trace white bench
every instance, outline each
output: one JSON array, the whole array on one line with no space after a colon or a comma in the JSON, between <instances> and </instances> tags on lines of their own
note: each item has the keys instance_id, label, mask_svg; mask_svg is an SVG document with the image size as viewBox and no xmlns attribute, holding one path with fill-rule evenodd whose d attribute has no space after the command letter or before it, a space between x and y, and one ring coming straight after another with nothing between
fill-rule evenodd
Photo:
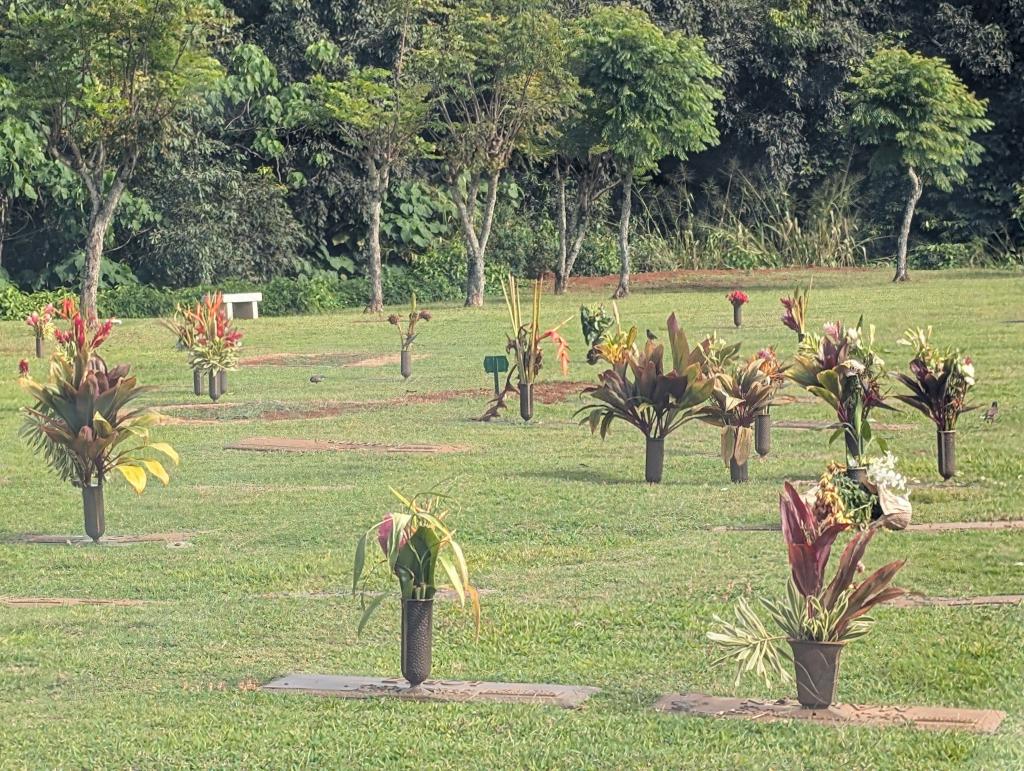
<instances>
[{"instance_id":1,"label":"white bench","mask_svg":"<svg viewBox=\"0 0 1024 771\"><path fill-rule=\"evenodd\" d=\"M262 293L255 292L253 293L245 293L223 294L223 301L226 307L226 311L228 319L240 318L241 319L255 319L259 318L258 305L263 300Z\"/></svg>"}]
</instances>

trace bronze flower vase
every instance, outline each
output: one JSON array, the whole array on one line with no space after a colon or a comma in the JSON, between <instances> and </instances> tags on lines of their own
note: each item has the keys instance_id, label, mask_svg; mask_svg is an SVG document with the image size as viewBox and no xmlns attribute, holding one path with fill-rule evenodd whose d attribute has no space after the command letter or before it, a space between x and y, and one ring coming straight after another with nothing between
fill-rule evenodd
<instances>
[{"instance_id":1,"label":"bronze flower vase","mask_svg":"<svg viewBox=\"0 0 1024 771\"><path fill-rule=\"evenodd\" d=\"M733 318L734 326L738 328L742 326L743 316L743 303L733 303Z\"/></svg>"},{"instance_id":2,"label":"bronze flower vase","mask_svg":"<svg viewBox=\"0 0 1024 771\"><path fill-rule=\"evenodd\" d=\"M193 368L193 386L194 394L198 396L202 395L203 390L202 385L202 372L197 368Z\"/></svg>"},{"instance_id":3,"label":"bronze flower vase","mask_svg":"<svg viewBox=\"0 0 1024 771\"><path fill-rule=\"evenodd\" d=\"M220 379L218 374L211 370L208 375L208 393L212 402L217 402L221 395L220 388Z\"/></svg>"},{"instance_id":4,"label":"bronze flower vase","mask_svg":"<svg viewBox=\"0 0 1024 771\"><path fill-rule=\"evenodd\" d=\"M824 709L834 704L838 679L840 655L845 644L840 642L823 642L790 639L796 675L797 693L798 702L805 708L814 709Z\"/></svg>"},{"instance_id":5,"label":"bronze flower vase","mask_svg":"<svg viewBox=\"0 0 1024 771\"><path fill-rule=\"evenodd\" d=\"M101 479L96 484L86 485L81 487L83 503L84 523L86 534L95 542L99 542L105 530L105 506L103 486Z\"/></svg>"},{"instance_id":6,"label":"bronze flower vase","mask_svg":"<svg viewBox=\"0 0 1024 771\"><path fill-rule=\"evenodd\" d=\"M404 379L408 379L411 375L412 364L411 355L411 351L408 349L402 349L400 353L400 368L401 374Z\"/></svg>"},{"instance_id":7,"label":"bronze flower vase","mask_svg":"<svg viewBox=\"0 0 1024 771\"><path fill-rule=\"evenodd\" d=\"M771 447L771 420L768 406L765 407L755 415L754 430L754 440L755 450L759 456L765 456L769 454Z\"/></svg>"}]
</instances>

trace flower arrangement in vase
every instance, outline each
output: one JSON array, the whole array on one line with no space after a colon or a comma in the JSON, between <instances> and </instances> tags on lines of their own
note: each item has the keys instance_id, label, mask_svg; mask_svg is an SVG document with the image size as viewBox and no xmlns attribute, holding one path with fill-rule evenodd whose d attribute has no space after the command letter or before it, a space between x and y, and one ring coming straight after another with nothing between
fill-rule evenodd
<instances>
[{"instance_id":1,"label":"flower arrangement in vase","mask_svg":"<svg viewBox=\"0 0 1024 771\"><path fill-rule=\"evenodd\" d=\"M410 311L403 327L401 317L397 314L391 314L388 318L388 323L396 327L400 336L400 371L403 378L411 377L411 347L417 336L416 327L419 321L431 321L432 315L429 310L418 308L415 293L412 293L410 303Z\"/></svg>"},{"instance_id":2,"label":"flower arrangement in vase","mask_svg":"<svg viewBox=\"0 0 1024 771\"><path fill-rule=\"evenodd\" d=\"M731 304L733 309L733 318L734 326L738 327L742 326L743 314L743 306L748 303L749 297L746 293L740 290L732 290L726 297Z\"/></svg>"}]
</instances>

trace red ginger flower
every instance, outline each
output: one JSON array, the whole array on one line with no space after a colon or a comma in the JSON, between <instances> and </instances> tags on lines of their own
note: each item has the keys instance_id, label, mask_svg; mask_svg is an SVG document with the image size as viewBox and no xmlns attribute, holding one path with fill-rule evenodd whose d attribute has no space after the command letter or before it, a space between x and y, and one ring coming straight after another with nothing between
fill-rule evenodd
<instances>
[{"instance_id":1,"label":"red ginger flower","mask_svg":"<svg viewBox=\"0 0 1024 771\"><path fill-rule=\"evenodd\" d=\"M19 374L22 376L27 376L29 373L29 362L25 359L21 359L18 366L19 370Z\"/></svg>"},{"instance_id":2,"label":"red ginger flower","mask_svg":"<svg viewBox=\"0 0 1024 771\"><path fill-rule=\"evenodd\" d=\"M727 299L734 305L741 305L747 303L749 299L748 295L744 292L740 290L733 290L727 295Z\"/></svg>"}]
</instances>

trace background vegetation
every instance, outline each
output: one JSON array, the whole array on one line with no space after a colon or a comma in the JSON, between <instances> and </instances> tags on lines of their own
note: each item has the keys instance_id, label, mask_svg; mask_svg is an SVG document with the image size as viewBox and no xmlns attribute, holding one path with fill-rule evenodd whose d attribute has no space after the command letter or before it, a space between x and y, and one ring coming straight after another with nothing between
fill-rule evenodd
<instances>
[{"instance_id":1,"label":"background vegetation","mask_svg":"<svg viewBox=\"0 0 1024 771\"><path fill-rule=\"evenodd\" d=\"M136 283L170 288L315 277L339 305L365 302L371 285L339 282L367 274L367 257L375 252L367 227L377 201L384 301L408 283L430 296L456 297L466 289L467 249L461 214L468 210L482 238L492 179L495 187L486 271L532 275L558 267L560 170L570 171L570 199L585 178L574 165L608 151L614 159L644 155L621 144L655 139L596 136L593 116L567 116L560 101L574 91L562 67L588 78L581 51L626 56L614 65L628 77L630 51L676 45L684 61L700 60L682 41L700 36L712 65L694 71L713 76L715 141L658 140L687 158L657 153L637 164L630 209L633 270L859 264L892 258L909 187L905 168L877 163L876 147L860 145L851 129L851 91L860 67L877 52L896 47L943 59L969 90L985 101L992 129L975 134L981 162L953 186L925 184L910 240L910 269L1023 262L1024 6L1017 0L957 0L950 2L850 0L636 0L632 16L606 19L577 0L476 0L470 3L225 0L226 13L202 16L205 94L179 97L170 121L162 111L142 127L161 131L131 145L133 173L107 232L101 289ZM27 290L74 286L82 272L93 203L81 177L46 153L47 116L26 102L14 45L0 60L0 278ZM623 185L600 183L573 274L614 273ZM494 95L526 73L541 85L526 98L501 102L522 119L517 123L440 121L423 106L428 98L457 106L480 94ZM57 3L4 1L0 37L11 42L29 14ZM635 35L628 43L598 39L603 28L623 30L624 17ZM76 0L78 16L120 6L109 0ZM187 21L198 15L187 0L165 0ZM650 128L663 119L648 104L636 106ZM603 168L597 178L613 184L626 170ZM609 97L591 82L590 106ZM664 39L643 32L648 19ZM381 142L377 126L389 127L389 142ZM476 90L468 95L464 87L469 70Z\"/></svg>"}]
</instances>

